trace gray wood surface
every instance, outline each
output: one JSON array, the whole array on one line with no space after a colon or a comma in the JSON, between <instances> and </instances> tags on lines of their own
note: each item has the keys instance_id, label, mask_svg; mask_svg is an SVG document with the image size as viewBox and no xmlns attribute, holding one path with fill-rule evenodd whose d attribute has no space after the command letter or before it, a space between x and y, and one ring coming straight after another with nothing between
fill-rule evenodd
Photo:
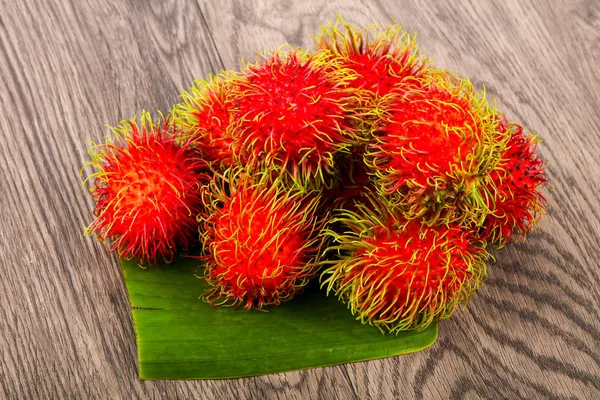
<instances>
[{"instance_id":1,"label":"gray wood surface","mask_svg":"<svg viewBox=\"0 0 600 400\"><path fill-rule=\"evenodd\" d=\"M600 398L600 161L600 3L596 0L499 1L393 0L369 1L214 1L0 0L0 398L15 399L68 398L292 398L376 398L526 398ZM549 214L526 243L514 244L496 253L498 261L489 267L489 280L464 311L441 324L439 342L426 351L401 357L283 374L224 381L138 381L134 328L117 260L104 246L81 234L91 219L92 202L81 185L79 171L87 158L87 139L100 140L107 131L103 124L114 124L143 110L168 110L192 80L223 68L237 68L242 57L253 58L256 51L276 48L286 42L307 48L322 22L333 20L335 10L357 25L390 22L390 16L419 36L421 47L441 67L450 68L484 86L501 111L546 139L539 152L550 161L549 175L557 188L547 194L551 205Z\"/></svg>"}]
</instances>

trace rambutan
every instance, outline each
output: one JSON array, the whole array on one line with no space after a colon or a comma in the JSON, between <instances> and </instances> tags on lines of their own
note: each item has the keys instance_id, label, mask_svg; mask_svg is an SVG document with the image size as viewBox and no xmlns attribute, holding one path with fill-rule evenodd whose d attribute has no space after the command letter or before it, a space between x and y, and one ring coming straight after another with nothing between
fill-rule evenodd
<instances>
[{"instance_id":1,"label":"rambutan","mask_svg":"<svg viewBox=\"0 0 600 400\"><path fill-rule=\"evenodd\" d=\"M259 162L264 165L281 167L290 171L295 179L303 184L313 185L325 181L324 173L334 174L334 154L351 146L356 141L354 125L350 122L355 116L351 113L357 100L348 89L343 88L351 73L338 67L327 51L320 51L311 55L300 50L290 51L276 51L263 61L248 65L236 83L231 95L233 103L232 129L238 130L234 144L242 165Z\"/></svg>"},{"instance_id":2,"label":"rambutan","mask_svg":"<svg viewBox=\"0 0 600 400\"><path fill-rule=\"evenodd\" d=\"M500 117L499 129L508 133L510 137L507 148L497 166L490 174L492 184L489 192L494 194L493 198L488 199L490 211L485 220L481 229L480 237L485 240L489 240L501 246L510 241L515 232L521 236L529 233L546 210L546 200L540 190L548 181L544 173L545 165L535 152L539 139L534 135L526 135L521 125L514 123L508 123L505 117Z\"/></svg>"},{"instance_id":3,"label":"rambutan","mask_svg":"<svg viewBox=\"0 0 600 400\"><path fill-rule=\"evenodd\" d=\"M135 118L112 129L113 134L105 143L95 145L90 151L92 161L88 164L97 171L85 180L91 182L91 195L97 202L94 212L96 218L87 229L87 233L95 233L101 241L112 238L113 242L111 249L124 259L136 259L144 263L155 263L160 260L170 262L178 252L184 250L197 236L198 224L195 218L202 208L200 191L201 181L205 179L206 164L186 143L182 143L179 132L168 116L155 124L148 113L142 113L139 125Z\"/></svg>"},{"instance_id":4,"label":"rambutan","mask_svg":"<svg viewBox=\"0 0 600 400\"><path fill-rule=\"evenodd\" d=\"M393 25L383 28L377 25L369 25L361 29L354 27L338 16L335 23L322 28L322 34L316 38L318 48L330 50L340 62L341 67L356 72L356 78L348 82L349 87L367 91L371 100L386 95L407 79L418 78L431 62L421 55L416 44L416 38L411 36L398 25Z\"/></svg>"},{"instance_id":5,"label":"rambutan","mask_svg":"<svg viewBox=\"0 0 600 400\"><path fill-rule=\"evenodd\" d=\"M407 220L391 212L384 206L359 204L357 212L343 211L334 220L347 226L343 234L326 231L335 242L328 250L337 254L337 258L326 262L329 266L322 274L323 285L346 303L358 320L376 326L383 332L395 332L411 329L423 329L434 321L449 318L459 306L465 305L474 291L480 287L486 276L485 260L489 255L472 238L469 232L458 226L428 226L417 220Z\"/></svg>"},{"instance_id":6,"label":"rambutan","mask_svg":"<svg viewBox=\"0 0 600 400\"><path fill-rule=\"evenodd\" d=\"M191 146L199 150L205 160L218 170L225 169L233 164L232 133L229 129L231 120L231 88L235 81L235 74L228 71L219 76L211 76L209 80L198 80L194 86L181 95L183 102L175 106L174 113L176 122L185 134L185 138L191 142Z\"/></svg>"},{"instance_id":7,"label":"rambutan","mask_svg":"<svg viewBox=\"0 0 600 400\"><path fill-rule=\"evenodd\" d=\"M378 117L373 142L367 145L365 159L370 174L374 176L378 192L389 200L391 206L399 207L407 219L422 218L428 223L467 223L480 226L489 210L487 206L489 173L499 161L505 149L508 136L498 130L493 111L485 100L484 95L475 91L468 80L460 79L446 71L429 72L427 77L402 90L391 93L382 100L381 113Z\"/></svg>"},{"instance_id":8,"label":"rambutan","mask_svg":"<svg viewBox=\"0 0 600 400\"><path fill-rule=\"evenodd\" d=\"M319 230L322 224L316 214L318 198L300 190L285 179L285 174L276 175L272 171L258 171L237 168L228 170L222 175L217 175L205 194L207 207L201 218L203 229L202 240L207 256L203 258L206 262L205 278L212 287L202 297L212 305L231 305L259 309L288 300L300 293L305 284L317 273L320 248Z\"/></svg>"}]
</instances>

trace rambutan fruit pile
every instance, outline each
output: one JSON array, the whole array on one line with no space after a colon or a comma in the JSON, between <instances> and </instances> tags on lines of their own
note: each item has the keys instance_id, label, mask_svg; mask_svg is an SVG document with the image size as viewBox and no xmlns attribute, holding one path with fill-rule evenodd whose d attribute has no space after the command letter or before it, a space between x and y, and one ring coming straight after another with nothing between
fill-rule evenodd
<instances>
[{"instance_id":1,"label":"rambutan fruit pile","mask_svg":"<svg viewBox=\"0 0 600 400\"><path fill-rule=\"evenodd\" d=\"M339 17L336 22L324 27L313 52L284 47L243 66L239 71L226 71L195 82L169 114L155 123L146 112L140 120L125 121L91 151L93 173L87 178L96 207L88 232L112 241L111 249L122 258L139 260L141 264L172 263L179 257L197 257L203 265L206 288L201 298L213 305L265 310L299 295L310 280L319 281L324 291L344 302L358 321L376 326L383 332L422 329L462 308L486 279L489 250L526 237L545 212L547 204L541 190L549 182L544 174L546 164L535 154L539 139L490 105L483 92L473 87L469 80L446 70L435 69L432 62L419 51L415 38L396 26L355 28Z\"/></svg>"}]
</instances>

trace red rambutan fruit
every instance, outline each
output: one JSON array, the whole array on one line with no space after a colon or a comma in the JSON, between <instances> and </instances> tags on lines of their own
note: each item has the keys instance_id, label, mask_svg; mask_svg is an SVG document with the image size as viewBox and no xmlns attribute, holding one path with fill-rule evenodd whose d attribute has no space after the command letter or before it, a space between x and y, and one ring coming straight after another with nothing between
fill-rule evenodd
<instances>
[{"instance_id":1,"label":"red rambutan fruit","mask_svg":"<svg viewBox=\"0 0 600 400\"><path fill-rule=\"evenodd\" d=\"M547 202L540 189L549 182L544 174L545 164L537 155L535 151L539 140L537 136L524 134L522 126L515 123L508 123L503 116L498 127L503 131L507 132L510 136L507 148L497 166L490 174L492 186L489 191L495 195L490 200L490 212L487 216L480 231L480 237L484 240L489 240L501 247L511 240L515 232L521 236L529 233L546 210Z\"/></svg>"},{"instance_id":2,"label":"red rambutan fruit","mask_svg":"<svg viewBox=\"0 0 600 400\"><path fill-rule=\"evenodd\" d=\"M415 81L414 85L389 94L382 100L381 113L378 117L373 141L366 146L365 160L378 192L388 200L392 206L398 206L407 218L424 218L427 223L472 223L479 227L488 212L486 198L490 197L486 183L490 180L489 172L497 165L509 137L497 129L497 122L493 117L493 111L485 100L484 95L475 91L468 80L460 79L446 71L432 71L426 78Z\"/></svg>"},{"instance_id":3,"label":"red rambutan fruit","mask_svg":"<svg viewBox=\"0 0 600 400\"><path fill-rule=\"evenodd\" d=\"M305 285L318 271L318 256L320 252L320 240L318 236L322 223L315 213L319 197L300 191L294 184L288 184L283 174L276 176L270 171L258 171L237 168L228 170L209 184L205 200L207 207L201 218L203 227L202 242L207 255L204 259L206 263L205 278L211 287L202 298L213 305L230 305L258 309L288 300L300 293Z\"/></svg>"},{"instance_id":4,"label":"red rambutan fruit","mask_svg":"<svg viewBox=\"0 0 600 400\"><path fill-rule=\"evenodd\" d=\"M105 143L95 145L90 151L92 160L88 165L97 170L85 180L91 182L91 195L97 201L94 211L95 219L87 229L87 233L95 233L100 240L113 239L111 249L124 259L137 259L143 263L155 263L159 260L169 262L182 250L197 238L198 224L196 218L202 207L200 191L201 180L205 179L206 164L186 143L182 143L177 130L168 116L155 124L148 113L142 113L139 125L135 118L112 129L113 135Z\"/></svg>"},{"instance_id":5,"label":"red rambutan fruit","mask_svg":"<svg viewBox=\"0 0 600 400\"><path fill-rule=\"evenodd\" d=\"M322 34L316 38L318 48L330 50L340 61L340 66L356 72L356 78L348 82L349 86L356 89L365 90L370 93L369 97L373 99L387 94L406 79L419 77L431 62L419 53L415 37L412 37L398 25L393 25L383 28L377 25L370 25L360 29L350 25L339 16L335 23L322 28Z\"/></svg>"},{"instance_id":6,"label":"red rambutan fruit","mask_svg":"<svg viewBox=\"0 0 600 400\"><path fill-rule=\"evenodd\" d=\"M333 219L347 226L343 234L330 231L325 231L335 242L327 251L337 253L337 259L322 262L329 265L321 277L328 293L332 292L345 302L357 320L376 326L383 332L397 332L410 329L423 329L434 321L449 318L459 306L465 305L470 297L482 284L486 277L485 261L489 255L472 238L469 232L458 226L427 226L416 220L408 221L392 213L384 206L359 204L357 213L345 211Z\"/></svg>"},{"instance_id":7,"label":"red rambutan fruit","mask_svg":"<svg viewBox=\"0 0 600 400\"><path fill-rule=\"evenodd\" d=\"M234 145L242 165L258 162L268 166L272 165L288 169L297 182L313 185L325 181L324 173L334 174L334 154L351 146L356 141L354 127L351 121L353 108L357 100L344 86L349 77L349 71L337 67L329 52L321 51L311 55L300 50L290 51L278 51L267 57L264 61L248 65L232 90L233 111L232 129L237 130Z\"/></svg>"},{"instance_id":8,"label":"red rambutan fruit","mask_svg":"<svg viewBox=\"0 0 600 400\"><path fill-rule=\"evenodd\" d=\"M230 167L233 163L233 150L231 146L233 139L229 130L231 119L231 88L235 81L235 74L226 71L222 76L211 76L209 80L198 80L194 86L182 94L182 103L175 106L174 113L176 122L185 134L185 138L191 142L191 146L197 148L201 153L204 159L218 170Z\"/></svg>"}]
</instances>

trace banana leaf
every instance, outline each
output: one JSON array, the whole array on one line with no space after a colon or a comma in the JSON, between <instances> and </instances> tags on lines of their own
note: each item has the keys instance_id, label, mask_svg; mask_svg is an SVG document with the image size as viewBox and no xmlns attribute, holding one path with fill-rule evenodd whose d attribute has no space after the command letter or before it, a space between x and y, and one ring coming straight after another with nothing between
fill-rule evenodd
<instances>
[{"instance_id":1,"label":"banana leaf","mask_svg":"<svg viewBox=\"0 0 600 400\"><path fill-rule=\"evenodd\" d=\"M140 378L144 380L167 379L222 379L282 372L401 355L421 350L433 344L437 338L437 323L424 330L402 332L396 335L384 335L378 329L356 321L344 304L331 296L326 296L317 283L308 286L303 294L266 312L225 307L214 308L200 300L199 296L206 288L202 275L202 266L198 260L184 259L167 266L159 266L143 269L135 262L122 260L121 264L131 304L137 340Z\"/></svg>"}]
</instances>

